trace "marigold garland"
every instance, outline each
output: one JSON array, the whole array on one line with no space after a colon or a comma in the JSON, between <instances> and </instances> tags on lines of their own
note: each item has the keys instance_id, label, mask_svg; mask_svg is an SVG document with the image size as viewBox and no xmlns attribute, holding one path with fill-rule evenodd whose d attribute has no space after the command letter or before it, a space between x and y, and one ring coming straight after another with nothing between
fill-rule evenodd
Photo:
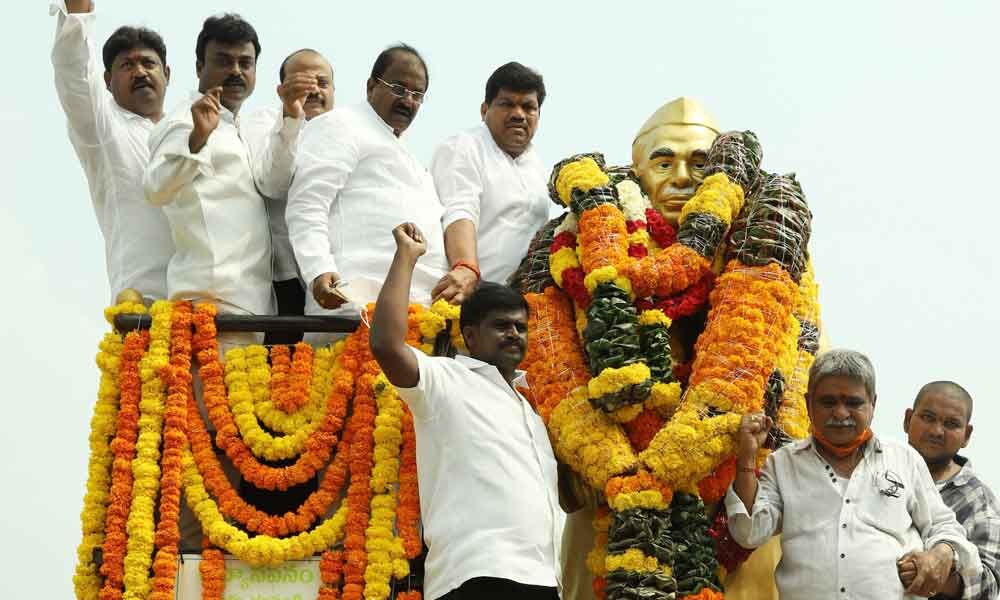
<instances>
[{"instance_id":1,"label":"marigold garland","mask_svg":"<svg viewBox=\"0 0 1000 600\"><path fill-rule=\"evenodd\" d=\"M288 414L276 407L271 399L270 381L271 375L268 359L268 350L262 345L250 345L245 348L250 391L253 398L254 412L259 422L272 431L285 435L292 435L315 421L325 405L330 383L330 371L338 353L344 342L340 340L333 346L332 351L329 347L317 349L314 354L313 379L310 390L310 401L298 411Z\"/></svg>"},{"instance_id":2,"label":"marigold garland","mask_svg":"<svg viewBox=\"0 0 1000 600\"><path fill-rule=\"evenodd\" d=\"M414 426L412 414L404 402L403 406L402 429L402 441L400 455L399 486L399 493L396 526L403 544L406 558L414 559L422 552L422 542L420 530L420 517L419 490L416 463L416 443Z\"/></svg>"},{"instance_id":3,"label":"marigold garland","mask_svg":"<svg viewBox=\"0 0 1000 600\"><path fill-rule=\"evenodd\" d=\"M105 535L100 573L104 576L104 584L99 593L100 600L116 600L122 597L122 589L124 574L124 561L127 543L126 524L131 509L133 480L131 464L138 435L139 407L142 383L140 377L139 364L149 340L149 331L135 331L127 334L121 356L121 364L119 372L119 391L120 401L116 424L116 435L110 446L113 456L111 483L105 521Z\"/></svg>"},{"instance_id":4,"label":"marigold garland","mask_svg":"<svg viewBox=\"0 0 1000 600\"><path fill-rule=\"evenodd\" d=\"M322 554L320 562L320 573L322 585L318 594L317 600L337 600L339 597L339 586L341 582L344 564L343 557L343 552L339 550L327 550Z\"/></svg>"},{"instance_id":5,"label":"marigold garland","mask_svg":"<svg viewBox=\"0 0 1000 600\"><path fill-rule=\"evenodd\" d=\"M286 369L281 372L281 380L278 384L277 389L272 389L272 399L276 407L287 414L291 414L301 409L307 402L310 397L309 390L313 358L313 348L308 344L300 341L295 347L294 356L291 360L290 368L287 368L288 356L289 351L287 346L279 345L272 347L272 365L276 353L282 356L281 360ZM272 384L277 379L272 368Z\"/></svg>"},{"instance_id":6,"label":"marigold garland","mask_svg":"<svg viewBox=\"0 0 1000 600\"><path fill-rule=\"evenodd\" d=\"M214 320L216 309L213 304L198 304L194 315L195 333L193 344L198 356L199 372L203 386L203 398L211 420L217 429L216 442L237 468L245 480L262 489L282 490L310 479L329 461L339 431L343 424L343 415L328 413L322 424L310 435L305 445L306 449L291 466L283 467L270 467L259 462L239 435L228 406L223 378L223 367L219 359ZM343 392L353 383L340 379L334 386Z\"/></svg>"},{"instance_id":7,"label":"marigold garland","mask_svg":"<svg viewBox=\"0 0 1000 600\"><path fill-rule=\"evenodd\" d=\"M191 318L192 306L190 302L179 302L174 305L171 321L169 366L164 369L164 379L168 382L169 388L164 415L163 448L160 490L159 521L156 530L155 545L157 549L153 564L154 578L152 584L153 592L151 598L155 600L171 600L175 597L174 588L177 568L178 546L180 540L179 521L183 452L186 444L187 402L192 389L191 360Z\"/></svg>"},{"instance_id":8,"label":"marigold garland","mask_svg":"<svg viewBox=\"0 0 1000 600\"><path fill-rule=\"evenodd\" d=\"M224 554L217 548L211 545L209 540L205 537L199 568L202 585L202 600L222 600L225 588L226 571Z\"/></svg>"},{"instance_id":9,"label":"marigold garland","mask_svg":"<svg viewBox=\"0 0 1000 600\"><path fill-rule=\"evenodd\" d=\"M149 573L154 547L155 524L154 519L155 504L160 485L160 451L165 403L165 385L160 372L169 365L172 306L169 301L156 301L150 309L152 321L149 346L139 365L142 384L140 403L139 433L136 443L136 455L132 462L133 480L131 508L126 527L128 537L127 552L124 561L124 599L129 600L145 599L149 592Z\"/></svg>"},{"instance_id":10,"label":"marigold garland","mask_svg":"<svg viewBox=\"0 0 1000 600\"><path fill-rule=\"evenodd\" d=\"M106 508L108 503L113 455L110 450L115 433L118 410L118 381L123 343L120 335L109 331L100 342L96 362L101 374L97 397L90 425L88 471L88 476L82 511L80 516L82 537L77 549L77 563L73 579L76 600L96 600L101 586L96 564L93 559L94 551L103 545Z\"/></svg>"}]
</instances>

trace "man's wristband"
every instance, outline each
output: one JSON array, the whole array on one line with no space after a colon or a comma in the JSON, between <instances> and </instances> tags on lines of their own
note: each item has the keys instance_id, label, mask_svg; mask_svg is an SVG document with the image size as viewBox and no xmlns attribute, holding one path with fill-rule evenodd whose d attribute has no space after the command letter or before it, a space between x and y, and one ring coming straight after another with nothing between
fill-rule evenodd
<instances>
[{"instance_id":1,"label":"man's wristband","mask_svg":"<svg viewBox=\"0 0 1000 600\"><path fill-rule=\"evenodd\" d=\"M463 267L473 272L476 276L477 281L481 279L481 275L479 270L477 266L469 261L459 260L452 264L451 268L453 270L460 267Z\"/></svg>"}]
</instances>

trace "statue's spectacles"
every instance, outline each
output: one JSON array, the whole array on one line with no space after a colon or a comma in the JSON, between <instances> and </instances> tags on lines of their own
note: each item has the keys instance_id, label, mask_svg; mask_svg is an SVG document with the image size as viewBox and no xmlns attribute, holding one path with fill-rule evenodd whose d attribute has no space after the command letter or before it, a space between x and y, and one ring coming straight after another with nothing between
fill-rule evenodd
<instances>
[{"instance_id":1,"label":"statue's spectacles","mask_svg":"<svg viewBox=\"0 0 1000 600\"><path fill-rule=\"evenodd\" d=\"M425 98L425 92L413 91L402 85L393 83L389 83L380 78L376 77L376 80L387 87L392 95L399 98L411 97L413 101L419 104L423 102Z\"/></svg>"}]
</instances>

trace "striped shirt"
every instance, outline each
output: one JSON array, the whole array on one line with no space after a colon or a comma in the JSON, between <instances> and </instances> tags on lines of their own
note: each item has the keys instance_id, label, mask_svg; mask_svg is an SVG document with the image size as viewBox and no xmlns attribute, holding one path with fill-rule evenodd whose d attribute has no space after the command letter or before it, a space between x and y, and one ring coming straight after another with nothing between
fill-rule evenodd
<instances>
[{"instance_id":1,"label":"striped shirt","mask_svg":"<svg viewBox=\"0 0 1000 600\"><path fill-rule=\"evenodd\" d=\"M964 580L963 600L984 600L997 598L1000 593L1000 505L993 493L978 477L972 469L970 462L964 457L956 456L954 460L963 468L953 477L942 485L940 492L945 504L955 512L957 520L965 528L969 540L977 547L983 568L980 576Z\"/></svg>"}]
</instances>

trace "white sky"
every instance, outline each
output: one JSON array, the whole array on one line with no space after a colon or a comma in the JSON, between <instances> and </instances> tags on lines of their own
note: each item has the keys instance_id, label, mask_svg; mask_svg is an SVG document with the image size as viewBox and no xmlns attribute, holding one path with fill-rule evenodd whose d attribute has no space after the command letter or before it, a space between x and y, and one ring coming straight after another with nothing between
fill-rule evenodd
<instances>
[{"instance_id":1,"label":"white sky","mask_svg":"<svg viewBox=\"0 0 1000 600\"><path fill-rule=\"evenodd\" d=\"M543 72L549 90L536 143L549 163L576 152L601 150L613 164L627 162L634 132L660 104L682 94L702 100L725 129L754 129L764 145L766 170L797 172L815 214L812 250L821 287L824 322L834 345L861 349L873 358L879 377L875 430L883 436L901 437L901 415L922 383L937 378L955 379L976 398L975 433L968 452L987 482L1000 486L997 433L992 430L1000 414L995 404L998 272L991 250L1000 211L994 181L998 138L997 32L1000 10L995 2L649 2L486 4L471 2L100 2L99 40L123 23L144 24L162 32L174 75L167 97L168 110L194 89L194 41L208 13L238 9L257 28L263 47L252 106L273 102L279 62L292 50L308 45L325 53L334 64L338 103L360 103L369 66L382 48L402 39L422 51L431 70L428 99L407 136L413 150L426 163L436 142L476 123L486 77L501 63L516 59ZM86 470L88 424L98 382L93 357L104 327L101 312L108 299L101 240L83 174L65 134L65 123L54 92L49 55L55 23L42 1L17 0L4 7L8 31L0 40L6 83L0 99L0 127L7 140L1 161L6 202L0 206L0 249L8 267L0 351L7 387L0 500L0 591L13 597L69 598Z\"/></svg>"}]
</instances>

